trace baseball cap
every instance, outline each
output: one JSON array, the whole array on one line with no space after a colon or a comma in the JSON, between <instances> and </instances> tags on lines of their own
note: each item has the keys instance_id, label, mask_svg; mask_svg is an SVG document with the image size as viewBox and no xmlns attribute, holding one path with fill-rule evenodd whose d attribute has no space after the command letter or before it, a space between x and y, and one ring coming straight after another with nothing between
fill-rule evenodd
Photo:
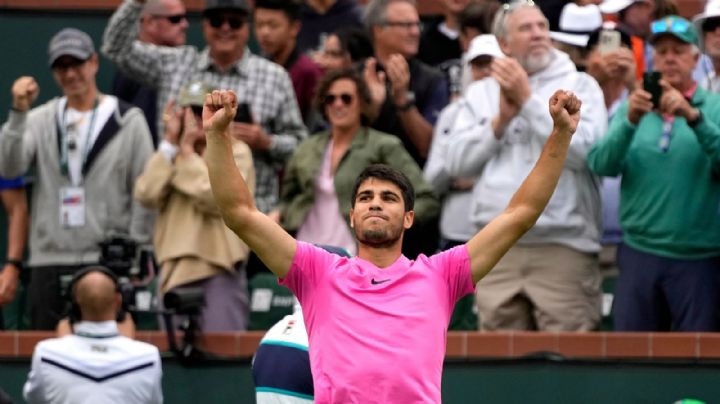
<instances>
[{"instance_id":1,"label":"baseball cap","mask_svg":"<svg viewBox=\"0 0 720 404\"><path fill-rule=\"evenodd\" d=\"M178 105L182 107L191 106L203 106L206 94L211 92L215 89L203 81L193 81L182 87L178 99Z\"/></svg>"},{"instance_id":2,"label":"baseball cap","mask_svg":"<svg viewBox=\"0 0 720 404\"><path fill-rule=\"evenodd\" d=\"M698 45L698 37L695 28L688 20L676 15L672 15L653 21L651 24L651 36L649 40L652 45L659 37L665 35L671 35L684 42L694 45Z\"/></svg>"},{"instance_id":3,"label":"baseball cap","mask_svg":"<svg viewBox=\"0 0 720 404\"><path fill-rule=\"evenodd\" d=\"M693 23L697 32L701 33L704 32L703 25L706 20L720 18L720 0L711 0L707 2L703 13L699 14L693 18ZM700 50L704 52L704 35L699 35L698 42Z\"/></svg>"},{"instance_id":4,"label":"baseball cap","mask_svg":"<svg viewBox=\"0 0 720 404\"><path fill-rule=\"evenodd\" d=\"M559 31L551 31L550 36L553 40L584 48L587 44L589 37L589 33L600 27L603 23L602 19L602 15L598 6L591 4L584 6L580 6L574 3L568 3L563 8L560 16L559 27Z\"/></svg>"},{"instance_id":5,"label":"baseball cap","mask_svg":"<svg viewBox=\"0 0 720 404\"><path fill-rule=\"evenodd\" d=\"M247 0L206 0L205 7L202 14L208 13L209 11L222 10L237 10L249 14L250 10Z\"/></svg>"},{"instance_id":6,"label":"baseball cap","mask_svg":"<svg viewBox=\"0 0 720 404\"><path fill-rule=\"evenodd\" d=\"M480 56L487 55L499 58L505 56L504 55L500 48L495 36L490 34L483 34L472 39L467 53L465 57L465 62L468 63L476 58Z\"/></svg>"},{"instance_id":7,"label":"baseball cap","mask_svg":"<svg viewBox=\"0 0 720 404\"><path fill-rule=\"evenodd\" d=\"M86 60L95 53L95 51L92 39L84 32L74 28L65 28L53 36L49 44L48 49L49 65L52 67L56 60L63 56L72 56L81 60Z\"/></svg>"},{"instance_id":8,"label":"baseball cap","mask_svg":"<svg viewBox=\"0 0 720 404\"><path fill-rule=\"evenodd\" d=\"M648 0L605 0L598 6L603 14L615 14L625 9L634 3L639 2L645 2Z\"/></svg>"}]
</instances>

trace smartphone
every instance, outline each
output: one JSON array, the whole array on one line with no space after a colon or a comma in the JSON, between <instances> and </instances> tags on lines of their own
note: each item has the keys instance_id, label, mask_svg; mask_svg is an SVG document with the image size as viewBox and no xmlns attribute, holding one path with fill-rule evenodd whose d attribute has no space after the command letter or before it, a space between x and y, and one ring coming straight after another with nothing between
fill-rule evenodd
<instances>
[{"instance_id":1,"label":"smartphone","mask_svg":"<svg viewBox=\"0 0 720 404\"><path fill-rule=\"evenodd\" d=\"M615 30L604 29L600 31L598 39L598 49L601 54L606 54L615 51L621 47L621 36L620 32Z\"/></svg>"},{"instance_id":2,"label":"smartphone","mask_svg":"<svg viewBox=\"0 0 720 404\"><path fill-rule=\"evenodd\" d=\"M659 81L662 77L661 73L657 71L648 71L643 74L643 89L651 94L652 98L653 108L659 108L660 99L662 95L662 89L660 85Z\"/></svg>"},{"instance_id":3,"label":"smartphone","mask_svg":"<svg viewBox=\"0 0 720 404\"><path fill-rule=\"evenodd\" d=\"M238 103L237 112L234 119L235 122L248 123L254 123L251 110L249 103L246 102Z\"/></svg>"}]
</instances>

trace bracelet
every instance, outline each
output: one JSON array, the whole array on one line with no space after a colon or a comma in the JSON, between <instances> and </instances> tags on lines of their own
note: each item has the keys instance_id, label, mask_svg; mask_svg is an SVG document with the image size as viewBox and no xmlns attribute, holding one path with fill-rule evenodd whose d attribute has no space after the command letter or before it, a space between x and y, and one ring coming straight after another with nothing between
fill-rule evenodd
<instances>
[{"instance_id":1,"label":"bracelet","mask_svg":"<svg viewBox=\"0 0 720 404\"><path fill-rule=\"evenodd\" d=\"M18 271L22 271L23 269L23 264L22 260L14 259L7 259L6 258L5 263L7 266L8 264L14 266Z\"/></svg>"}]
</instances>

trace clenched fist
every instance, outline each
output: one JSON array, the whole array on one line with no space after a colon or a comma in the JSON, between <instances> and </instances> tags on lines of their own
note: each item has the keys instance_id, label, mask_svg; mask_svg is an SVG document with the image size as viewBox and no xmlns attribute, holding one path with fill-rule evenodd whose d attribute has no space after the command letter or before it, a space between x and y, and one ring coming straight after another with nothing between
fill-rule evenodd
<instances>
[{"instance_id":1,"label":"clenched fist","mask_svg":"<svg viewBox=\"0 0 720 404\"><path fill-rule=\"evenodd\" d=\"M207 136L213 136L227 134L229 125L233 120L238 106L236 94L230 90L216 90L206 95L202 113L203 127Z\"/></svg>"},{"instance_id":2,"label":"clenched fist","mask_svg":"<svg viewBox=\"0 0 720 404\"><path fill-rule=\"evenodd\" d=\"M17 111L21 112L25 112L29 110L33 102L37 99L39 92L39 86L32 76L22 76L13 83L12 90L12 95L13 99L12 108Z\"/></svg>"},{"instance_id":3,"label":"clenched fist","mask_svg":"<svg viewBox=\"0 0 720 404\"><path fill-rule=\"evenodd\" d=\"M580 117L580 110L582 102L572 91L557 90L549 100L549 110L554 123L554 127L559 130L573 134L577 127Z\"/></svg>"}]
</instances>

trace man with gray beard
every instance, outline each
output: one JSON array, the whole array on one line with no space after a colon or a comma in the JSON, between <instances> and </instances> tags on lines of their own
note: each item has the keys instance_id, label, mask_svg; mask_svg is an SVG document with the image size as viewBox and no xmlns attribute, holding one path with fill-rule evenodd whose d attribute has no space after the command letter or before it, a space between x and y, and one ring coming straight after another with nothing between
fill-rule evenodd
<instances>
[{"instance_id":1,"label":"man with gray beard","mask_svg":"<svg viewBox=\"0 0 720 404\"><path fill-rule=\"evenodd\" d=\"M591 76L579 72L566 54L552 48L547 20L537 6L530 2L514 1L499 11L493 24L493 31L506 57L493 59L492 78L472 83L464 98L469 107L458 114L452 127L444 161L449 176L478 179L474 187L469 219L482 228L503 209L536 161L552 125L551 117L541 104L559 87L570 89L583 100L582 115L577 131L570 144L570 149L557 189L539 220L499 262L493 271L477 285L477 297L481 329L583 331L597 328L601 314L601 283L597 254L600 250L600 210L599 181L587 168L586 156L589 149L607 130L607 114L601 89Z\"/></svg>"}]
</instances>

